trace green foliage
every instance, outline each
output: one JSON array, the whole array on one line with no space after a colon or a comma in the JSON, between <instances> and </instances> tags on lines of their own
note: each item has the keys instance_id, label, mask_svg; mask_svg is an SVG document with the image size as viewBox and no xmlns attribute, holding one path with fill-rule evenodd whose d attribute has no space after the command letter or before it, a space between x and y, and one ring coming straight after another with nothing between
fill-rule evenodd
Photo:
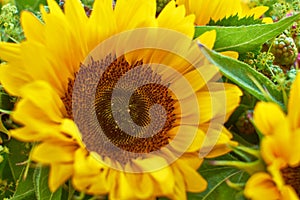
<instances>
[{"instance_id":1,"label":"green foliage","mask_svg":"<svg viewBox=\"0 0 300 200\"><path fill-rule=\"evenodd\" d=\"M0 108L1 110L5 110L9 111L13 109L15 100L15 98L14 98L9 95L3 90L1 86L0 87Z\"/></svg>"},{"instance_id":2,"label":"green foliage","mask_svg":"<svg viewBox=\"0 0 300 200\"><path fill-rule=\"evenodd\" d=\"M27 161L30 148L27 144L20 142L17 141L12 139L7 142L6 141L3 145L3 149L4 147L6 153L1 153L4 159L0 164L0 192L1 190L0 198L8 197L13 195L16 190L17 192L19 187L24 191L26 190L21 188L24 186L20 186L20 183L23 182L23 175L26 170L26 161ZM29 189L30 187L26 188Z\"/></svg>"},{"instance_id":3,"label":"green foliage","mask_svg":"<svg viewBox=\"0 0 300 200\"><path fill-rule=\"evenodd\" d=\"M32 179L34 171L34 169L30 169L27 174L27 175L26 179L23 178L23 174L21 174L18 180L18 182L15 193L14 194L10 200L25 200L29 199L34 200L35 198L35 191ZM23 172L24 173L25 171L25 167Z\"/></svg>"},{"instance_id":4,"label":"green foliage","mask_svg":"<svg viewBox=\"0 0 300 200\"><path fill-rule=\"evenodd\" d=\"M244 90L249 98L243 97L242 103L248 106L247 109L239 107L229 120L230 126L235 125L240 116L248 110L253 108L257 100L268 101L273 101L281 105L285 110L285 101L282 93L278 86L264 74L257 71L269 70L274 58L267 53L257 53L253 58L254 68L244 62L221 55L217 52L230 50L239 52L240 54L245 55L249 52L258 52L264 43L276 37L292 25L295 21L299 20L300 13L271 24L263 24L261 20L250 17L246 17L239 19L237 15L228 17L217 21L210 20L209 26L197 26L195 29L195 38L207 31L212 30L216 30L217 34L214 51L201 46L201 49L212 63L219 67L224 76ZM12 111L17 98L9 96L1 87L0 94L0 131L6 134L4 139L0 138L0 199L9 198L12 200L55 200L75 199L86 200L91 198L95 199L99 198L76 192L69 182L53 193L49 189L48 184L49 172L49 168L38 166L28 160L31 148L31 144L26 144L9 138L8 129L17 127L8 116ZM241 189L249 177L247 173L236 168L221 166L214 166L210 165L209 160L205 160L198 172L208 181L208 188L202 193L189 193L187 198L192 199L213 200L217 199L226 200L244 200ZM0 37L1 41L15 42L21 42L24 38L19 20L20 11L27 10L33 11L37 16L40 5L46 5L46 0L15 0L14 5L10 4L1 8L0 21ZM253 146L249 138L241 137L241 135L233 133L234 139L241 144L249 147ZM169 0L157 0L158 4L157 15ZM296 72L293 70L287 74L285 80L289 80L290 85L294 79ZM241 159L238 157L233 157L231 153L220 158L222 159L235 161ZM277 6L282 6L278 18L285 16L286 12L283 4L277 4ZM82 3L90 8L93 4L93 0L82 0ZM299 5L293 2L294 10ZM241 186L240 190L236 187L231 183L236 183L236 186ZM283 78L277 77L277 82Z\"/></svg>"},{"instance_id":5,"label":"green foliage","mask_svg":"<svg viewBox=\"0 0 300 200\"><path fill-rule=\"evenodd\" d=\"M259 24L253 25L232 27L210 26L197 26L195 33L195 38L207 31L216 30L217 36L214 47L214 50L219 51L236 51L240 53L245 53L260 48L262 44L271 39L282 33L286 29L292 25L292 23L300 17L300 14L298 14L293 16L283 19L278 22L271 24Z\"/></svg>"},{"instance_id":6,"label":"green foliage","mask_svg":"<svg viewBox=\"0 0 300 200\"><path fill-rule=\"evenodd\" d=\"M38 11L40 7L40 5L46 5L46 0L15 0L15 4L17 7L19 11L25 10Z\"/></svg>"},{"instance_id":7,"label":"green foliage","mask_svg":"<svg viewBox=\"0 0 300 200\"><path fill-rule=\"evenodd\" d=\"M0 16L0 41L11 41L16 42L20 41L24 38L20 24L18 12L17 8L15 5L7 4L1 7Z\"/></svg>"},{"instance_id":8,"label":"green foliage","mask_svg":"<svg viewBox=\"0 0 300 200\"><path fill-rule=\"evenodd\" d=\"M210 50L205 47L200 47L212 63L218 66L223 75L242 88L258 99L264 101L270 100L275 102L283 106L283 98L281 92L277 90L276 85L269 79L262 74L253 69L252 67L238 60L231 58ZM262 88L259 88L257 84L261 84ZM253 79L257 80L256 84Z\"/></svg>"},{"instance_id":9,"label":"green foliage","mask_svg":"<svg viewBox=\"0 0 300 200\"><path fill-rule=\"evenodd\" d=\"M60 188L56 191L53 193L49 190L48 185L48 179L49 169L47 168L39 167L35 169L33 176L33 180L35 192L37 200L60 200L62 195L62 188Z\"/></svg>"},{"instance_id":10,"label":"green foliage","mask_svg":"<svg viewBox=\"0 0 300 200\"><path fill-rule=\"evenodd\" d=\"M217 21L210 19L210 23L209 21L208 26L238 26L259 24L263 24L262 20L260 19L254 19L254 17L252 16L248 16L241 18L239 18L238 14L232 16L226 17Z\"/></svg>"},{"instance_id":11,"label":"green foliage","mask_svg":"<svg viewBox=\"0 0 300 200\"><path fill-rule=\"evenodd\" d=\"M208 187L204 192L200 193L188 193L188 200L214 200L218 199L223 200L242 200L246 199L243 196L242 191L238 190L227 185L227 181L229 181L239 185L243 186L247 180L249 176L247 173L242 171L235 168L224 166L213 166L209 164L209 160L205 160L203 164L199 170L199 172L208 182ZM228 154L228 155L222 157L217 159L218 160L222 159L223 160L237 160L236 158Z\"/></svg>"},{"instance_id":12,"label":"green foliage","mask_svg":"<svg viewBox=\"0 0 300 200\"><path fill-rule=\"evenodd\" d=\"M170 1L171 0L156 0L157 9L156 10L156 14L158 15L162 10Z\"/></svg>"}]
</instances>

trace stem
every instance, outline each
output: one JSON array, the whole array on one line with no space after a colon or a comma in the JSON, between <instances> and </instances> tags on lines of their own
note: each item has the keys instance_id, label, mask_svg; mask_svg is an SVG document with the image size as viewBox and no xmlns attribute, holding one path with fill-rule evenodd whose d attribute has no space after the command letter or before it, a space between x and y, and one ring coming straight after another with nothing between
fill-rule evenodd
<instances>
[{"instance_id":1,"label":"stem","mask_svg":"<svg viewBox=\"0 0 300 200\"><path fill-rule=\"evenodd\" d=\"M229 187L239 191L243 190L244 186L245 188L245 183L235 183L231 181L228 179L227 178L226 183Z\"/></svg>"},{"instance_id":2,"label":"stem","mask_svg":"<svg viewBox=\"0 0 300 200\"><path fill-rule=\"evenodd\" d=\"M242 146L236 146L238 147L233 147L235 148L242 151L243 152L245 152L259 159L261 158L260 151L258 150L253 149L248 147Z\"/></svg>"},{"instance_id":3,"label":"stem","mask_svg":"<svg viewBox=\"0 0 300 200\"><path fill-rule=\"evenodd\" d=\"M69 179L68 190L68 200L72 200L74 195L75 190L74 189L72 186L71 182Z\"/></svg>"},{"instance_id":4,"label":"stem","mask_svg":"<svg viewBox=\"0 0 300 200\"><path fill-rule=\"evenodd\" d=\"M252 162L230 161L224 161L220 160L216 161L211 161L210 164L217 166L231 166L245 171L251 175L257 172L261 171L265 171L265 167L262 161L260 159Z\"/></svg>"},{"instance_id":5,"label":"stem","mask_svg":"<svg viewBox=\"0 0 300 200\"><path fill-rule=\"evenodd\" d=\"M284 104L287 109L288 106L288 99L287 94L284 88L285 87L282 87L282 91Z\"/></svg>"},{"instance_id":6,"label":"stem","mask_svg":"<svg viewBox=\"0 0 300 200\"><path fill-rule=\"evenodd\" d=\"M83 192L81 192L79 196L74 196L74 200L83 200L85 196L85 193Z\"/></svg>"}]
</instances>

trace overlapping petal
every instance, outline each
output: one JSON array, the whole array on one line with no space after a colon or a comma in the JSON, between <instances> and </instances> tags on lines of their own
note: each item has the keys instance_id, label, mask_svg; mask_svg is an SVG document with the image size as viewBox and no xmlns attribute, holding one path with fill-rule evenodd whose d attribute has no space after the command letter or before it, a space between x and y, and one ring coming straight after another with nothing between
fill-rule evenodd
<instances>
[{"instance_id":1,"label":"overlapping petal","mask_svg":"<svg viewBox=\"0 0 300 200\"><path fill-rule=\"evenodd\" d=\"M201 117L200 124L187 124L187 137L195 131L198 135L197 139L180 158L170 165L162 157L155 157L144 160L137 158L124 167L142 169L143 173L132 174L109 167L103 163L115 161L88 150L83 141L82 136L77 125L69 114L71 108L65 105L65 101L71 104L72 86L79 70L87 55L100 43L117 33L143 27L156 27L170 29L179 32L192 40L194 33L194 15L186 15L184 6L176 6L172 0L156 19L155 0L140 1L134 0L118 0L114 10L109 0L96 0L91 16L87 17L79 0L67 0L63 12L59 6L54 0L48 0L49 13L41 6L42 20L38 19L30 13L26 11L22 14L21 19L26 38L21 44L14 44L0 43L1 58L7 62L0 68L0 80L9 93L22 97L15 109L13 117L22 127L12 131L12 135L18 139L28 142L38 142L31 153L31 159L42 164L50 166L49 184L50 190L54 191L67 180L71 178L74 186L77 190L96 195L108 195L112 199L150 199L159 196L181 199L186 198L186 191L195 192L203 191L207 185L206 181L196 172L202 161L199 156L200 147L211 120L215 118L227 119L239 103L241 92L237 87L228 84L216 83L210 86L215 89L210 94L206 81L214 79L218 71L213 66L211 71L206 71L204 67L200 69L206 77L197 76L194 67L183 59L179 59L171 53L166 53L159 55L161 51L151 54L140 54L131 57L133 62L146 56L145 60L165 64L182 73L183 77L189 80L193 91L201 102ZM212 133L219 137L217 141L216 147L209 146L209 151L213 149L211 157L221 155L229 151L227 145L232 144L231 135L220 123ZM162 163L168 166L156 171L147 172L158 163ZM191 93L186 93L176 100L188 99ZM215 102L214 98L222 95L222 102ZM176 135L176 126L170 132L168 136ZM210 108L213 101L217 104L214 108ZM180 89L180 84L173 86ZM191 115L196 115L191 109ZM183 50L190 47L183 46Z\"/></svg>"}]
</instances>

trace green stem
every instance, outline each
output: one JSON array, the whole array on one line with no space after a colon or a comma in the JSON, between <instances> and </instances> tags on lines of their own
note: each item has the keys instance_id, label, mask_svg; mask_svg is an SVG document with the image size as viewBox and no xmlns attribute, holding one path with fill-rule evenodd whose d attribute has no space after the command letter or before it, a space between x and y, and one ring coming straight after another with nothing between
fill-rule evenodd
<instances>
[{"instance_id":1,"label":"green stem","mask_svg":"<svg viewBox=\"0 0 300 200\"><path fill-rule=\"evenodd\" d=\"M83 200L85 197L85 193L83 192L81 192L79 196L74 196L74 200Z\"/></svg>"},{"instance_id":2,"label":"green stem","mask_svg":"<svg viewBox=\"0 0 300 200\"><path fill-rule=\"evenodd\" d=\"M288 106L288 99L287 94L284 88L285 87L280 87L282 88L282 92L284 104L287 109Z\"/></svg>"},{"instance_id":3,"label":"green stem","mask_svg":"<svg viewBox=\"0 0 300 200\"><path fill-rule=\"evenodd\" d=\"M239 191L243 190L244 186L245 188L245 183L235 183L231 181L228 179L227 178L226 183L230 188L236 189L235 190Z\"/></svg>"},{"instance_id":4,"label":"green stem","mask_svg":"<svg viewBox=\"0 0 300 200\"><path fill-rule=\"evenodd\" d=\"M234 161L225 161L219 160L217 161L211 161L210 164L217 166L231 166L245 171L251 175L257 172L261 171L265 171L265 166L261 160L257 160L252 162L248 162Z\"/></svg>"},{"instance_id":5,"label":"green stem","mask_svg":"<svg viewBox=\"0 0 300 200\"><path fill-rule=\"evenodd\" d=\"M243 152L245 152L259 159L261 158L260 151L255 149L243 146L236 146L238 147L233 147Z\"/></svg>"},{"instance_id":6,"label":"green stem","mask_svg":"<svg viewBox=\"0 0 300 200\"><path fill-rule=\"evenodd\" d=\"M71 182L69 179L68 186L68 200L72 200L74 195L75 190L74 189L72 186Z\"/></svg>"}]
</instances>

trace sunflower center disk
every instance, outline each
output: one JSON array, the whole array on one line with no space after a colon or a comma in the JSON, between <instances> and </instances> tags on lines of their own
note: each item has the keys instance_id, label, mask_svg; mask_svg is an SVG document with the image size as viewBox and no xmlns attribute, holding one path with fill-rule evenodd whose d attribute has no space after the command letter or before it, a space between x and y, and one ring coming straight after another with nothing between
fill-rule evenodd
<instances>
[{"instance_id":1,"label":"sunflower center disk","mask_svg":"<svg viewBox=\"0 0 300 200\"><path fill-rule=\"evenodd\" d=\"M89 151L97 152L103 158L107 157L122 164L126 164L132 159L151 152L157 151L166 146L173 139L169 132L174 126L176 119L174 112L175 97L167 85L162 84L161 76L153 71L150 66L144 64L140 61L130 65L123 56L113 60L110 64L92 61L92 64L87 69L96 70L89 74L94 74L100 72L98 78L88 76L84 77L82 74L76 78L76 82L84 82L85 88L74 86L75 98L73 105L73 112L75 115L75 121L81 131L83 141ZM88 94L90 84L88 80L94 80L97 79L97 83L92 86L96 89ZM93 95L92 103L86 103L85 99L89 99L85 95ZM92 111L95 115L95 120L90 120L90 114ZM65 103L66 107L70 104Z\"/></svg>"},{"instance_id":2,"label":"sunflower center disk","mask_svg":"<svg viewBox=\"0 0 300 200\"><path fill-rule=\"evenodd\" d=\"M137 66L143 63L137 63L131 67L123 58L120 58L112 63L103 74L98 84L95 99L95 107L98 121L106 137L115 145L123 150L135 153L147 153L158 150L169 143L169 139L167 132L172 128L172 124L175 120L173 114L172 114L174 102L167 87L159 84L161 78L149 68L145 66ZM157 120L163 113L158 110L153 112L154 116L151 117L149 111L154 104L158 104L162 106L166 112L166 119L160 130L159 124L161 125ZM132 93L131 87L138 79L138 77L146 82L157 82L155 83L149 83L138 88ZM117 83L130 69L132 73L130 76L122 82L120 87L116 87ZM143 128L150 124L152 120L156 121L151 128ZM97 152L102 153L102 147L97 147ZM126 96L130 95L129 102L126 102ZM148 134L152 130L156 130L156 133ZM113 97L116 99L113 101ZM136 126L131 126L135 124Z\"/></svg>"},{"instance_id":3,"label":"sunflower center disk","mask_svg":"<svg viewBox=\"0 0 300 200\"><path fill-rule=\"evenodd\" d=\"M300 196L300 166L297 167L293 167L295 168L289 167L281 170L285 183L292 186L296 192L299 198Z\"/></svg>"}]
</instances>

